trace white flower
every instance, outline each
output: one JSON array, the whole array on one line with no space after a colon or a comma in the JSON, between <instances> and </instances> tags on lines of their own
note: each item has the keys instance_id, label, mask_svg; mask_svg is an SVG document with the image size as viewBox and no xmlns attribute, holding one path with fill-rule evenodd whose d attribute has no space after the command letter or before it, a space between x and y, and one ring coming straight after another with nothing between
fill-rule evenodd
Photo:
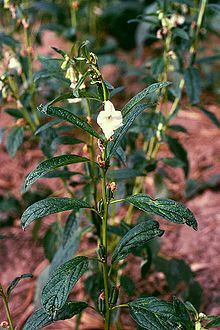
<instances>
[{"instance_id":1,"label":"white flower","mask_svg":"<svg viewBox=\"0 0 220 330\"><path fill-rule=\"evenodd\" d=\"M71 99L67 99L70 104L78 103L83 100L80 98L73 98Z\"/></svg>"},{"instance_id":2,"label":"white flower","mask_svg":"<svg viewBox=\"0 0 220 330\"><path fill-rule=\"evenodd\" d=\"M8 69L12 69L17 71L19 73L23 72L22 71L21 65L19 61L14 57L10 58L8 66Z\"/></svg>"},{"instance_id":3,"label":"white flower","mask_svg":"<svg viewBox=\"0 0 220 330\"><path fill-rule=\"evenodd\" d=\"M104 111L101 111L98 116L97 118L97 122L98 124L101 128L106 138L108 139L113 135L115 130L123 125L122 119L122 115L120 111L116 111L112 102L108 100L104 102Z\"/></svg>"}]
</instances>

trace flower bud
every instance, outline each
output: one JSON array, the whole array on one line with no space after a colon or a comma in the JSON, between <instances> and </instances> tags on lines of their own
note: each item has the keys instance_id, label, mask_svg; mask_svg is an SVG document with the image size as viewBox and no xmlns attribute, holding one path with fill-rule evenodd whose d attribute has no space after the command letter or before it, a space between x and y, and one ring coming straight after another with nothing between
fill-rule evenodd
<instances>
[{"instance_id":1,"label":"flower bud","mask_svg":"<svg viewBox=\"0 0 220 330\"><path fill-rule=\"evenodd\" d=\"M99 259L103 262L107 261L106 260L106 256L105 247L103 245L99 245L98 250L97 248L97 252Z\"/></svg>"},{"instance_id":2,"label":"flower bud","mask_svg":"<svg viewBox=\"0 0 220 330\"><path fill-rule=\"evenodd\" d=\"M98 301L98 308L101 314L104 314L105 312L105 295L104 290L102 290L99 296Z\"/></svg>"},{"instance_id":3,"label":"flower bud","mask_svg":"<svg viewBox=\"0 0 220 330\"><path fill-rule=\"evenodd\" d=\"M109 302L111 307L115 305L117 302L119 294L120 286L114 286L111 291L110 296Z\"/></svg>"},{"instance_id":4,"label":"flower bud","mask_svg":"<svg viewBox=\"0 0 220 330\"><path fill-rule=\"evenodd\" d=\"M101 168L105 168L106 167L106 163L105 162L99 154L97 157L97 161L99 165Z\"/></svg>"}]
</instances>

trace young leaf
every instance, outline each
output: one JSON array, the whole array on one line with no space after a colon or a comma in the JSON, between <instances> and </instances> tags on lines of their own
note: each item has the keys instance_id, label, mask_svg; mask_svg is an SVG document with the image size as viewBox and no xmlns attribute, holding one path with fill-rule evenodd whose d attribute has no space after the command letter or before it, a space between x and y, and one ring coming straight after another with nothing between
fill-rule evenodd
<instances>
[{"instance_id":1,"label":"young leaf","mask_svg":"<svg viewBox=\"0 0 220 330\"><path fill-rule=\"evenodd\" d=\"M40 105L38 108L40 111L50 116L58 117L58 118L62 119L71 123L99 139L103 139L103 136L101 135L93 129L91 125L90 125L79 117L75 115L69 111L65 109L59 107L47 106Z\"/></svg>"},{"instance_id":2,"label":"young leaf","mask_svg":"<svg viewBox=\"0 0 220 330\"><path fill-rule=\"evenodd\" d=\"M71 198L66 198L50 197L52 198L47 198L39 201L33 204L26 209L23 214L21 218L21 224L23 229L24 229L34 220L43 217L47 215L56 213L69 210L73 210L77 211L81 208L90 208L90 205L86 202L84 201Z\"/></svg>"},{"instance_id":3,"label":"young leaf","mask_svg":"<svg viewBox=\"0 0 220 330\"><path fill-rule=\"evenodd\" d=\"M42 293L42 304L48 314L52 316L56 315L57 311L62 308L66 301L69 295L76 283L83 274L87 271L88 265L88 258L83 256L79 256L68 261L64 264L59 267L50 277L48 281L44 287Z\"/></svg>"},{"instance_id":4,"label":"young leaf","mask_svg":"<svg viewBox=\"0 0 220 330\"><path fill-rule=\"evenodd\" d=\"M190 68L187 68L184 74L184 75L186 90L187 95L192 105L197 104L200 102L201 88L201 77L200 79L199 73L197 69L193 67L188 67Z\"/></svg>"},{"instance_id":5,"label":"young leaf","mask_svg":"<svg viewBox=\"0 0 220 330\"><path fill-rule=\"evenodd\" d=\"M155 92L156 92L160 89L168 86L169 84L170 86L170 82L163 82L161 83L156 83L151 85L140 92L136 95L123 107L122 112L123 116L126 116L133 107L138 103L145 98L151 103L155 101Z\"/></svg>"},{"instance_id":6,"label":"young leaf","mask_svg":"<svg viewBox=\"0 0 220 330\"><path fill-rule=\"evenodd\" d=\"M140 298L128 303L130 313L132 317L137 324L145 329L164 330L171 330L178 329L178 327L181 323L180 318L176 315L175 310L172 304L158 299L154 297L148 297L144 298Z\"/></svg>"},{"instance_id":7,"label":"young leaf","mask_svg":"<svg viewBox=\"0 0 220 330\"><path fill-rule=\"evenodd\" d=\"M192 212L187 208L183 205L173 200L169 199L152 199L150 196L142 194L138 194L136 195L127 197L125 200L126 201L133 204L136 207L145 212L151 212L156 214L170 221L175 223L182 224L186 223L187 225L192 227L193 229L197 230L197 223L195 218Z\"/></svg>"},{"instance_id":8,"label":"young leaf","mask_svg":"<svg viewBox=\"0 0 220 330\"><path fill-rule=\"evenodd\" d=\"M42 328L54 322L55 321L63 320L72 318L73 316L78 314L88 307L88 303L81 301L74 302L76 301L69 301L64 304L64 305L59 311L58 310L54 319L50 318L46 311L42 308L34 312L28 319L24 326L23 330L37 330Z\"/></svg>"},{"instance_id":9,"label":"young leaf","mask_svg":"<svg viewBox=\"0 0 220 330\"><path fill-rule=\"evenodd\" d=\"M164 232L164 231L159 229L159 223L155 221L145 221L138 224L127 232L123 238L121 239L116 248L114 251L112 258L112 263L115 263L125 258L129 253L142 246L146 244L149 240L154 238L158 236L162 236Z\"/></svg>"},{"instance_id":10,"label":"young leaf","mask_svg":"<svg viewBox=\"0 0 220 330\"><path fill-rule=\"evenodd\" d=\"M31 278L34 276L30 273L25 273L27 274L23 274L20 276L15 278L10 284L7 290L7 293L8 297L9 297L12 291L17 285L21 279L27 278Z\"/></svg>"},{"instance_id":11,"label":"young leaf","mask_svg":"<svg viewBox=\"0 0 220 330\"><path fill-rule=\"evenodd\" d=\"M8 152L11 157L14 157L17 151L22 144L23 143L24 135L24 130L22 126L18 126L20 127L13 127L10 132L7 138L6 144L6 148Z\"/></svg>"},{"instance_id":12,"label":"young leaf","mask_svg":"<svg viewBox=\"0 0 220 330\"><path fill-rule=\"evenodd\" d=\"M24 183L24 191L27 191L29 186L49 172L63 166L70 164L83 162L87 162L90 160L86 158L76 155L60 155L62 156L57 156L46 160L40 163L33 171L28 174Z\"/></svg>"},{"instance_id":13,"label":"young leaf","mask_svg":"<svg viewBox=\"0 0 220 330\"><path fill-rule=\"evenodd\" d=\"M167 140L169 147L171 151L176 157L178 159L185 165L183 166L182 167L186 178L188 176L189 170L189 164L186 150L183 147L178 140L170 136L167 136Z\"/></svg>"}]
</instances>

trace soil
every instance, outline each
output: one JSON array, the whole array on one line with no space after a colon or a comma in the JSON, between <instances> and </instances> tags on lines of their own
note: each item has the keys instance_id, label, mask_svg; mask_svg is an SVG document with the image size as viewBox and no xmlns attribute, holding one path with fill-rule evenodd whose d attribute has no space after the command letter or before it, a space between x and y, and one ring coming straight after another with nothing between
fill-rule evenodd
<instances>
[{"instance_id":1,"label":"soil","mask_svg":"<svg viewBox=\"0 0 220 330\"><path fill-rule=\"evenodd\" d=\"M219 195L218 191L206 190L190 200L185 200L182 193L184 186L184 178L181 170L165 168L172 176L172 182L167 182L172 195L184 202L194 213L198 221L199 227L197 232L186 226L167 223L162 222L162 227L166 229L166 233L162 239L162 252L170 257L185 258L190 265L203 289L203 300L202 311L214 315L220 314L220 246L219 242L220 232L219 222L220 218ZM23 324L34 309L34 291L37 277L48 264L45 260L42 247L33 240L31 229L23 232L18 218L12 226L2 228L0 233L6 237L0 241L1 248L0 253L0 281L5 289L13 278L27 272L33 274L35 278L23 280L12 294L12 298L9 304L17 330L22 329ZM178 137L189 153L190 171L189 178L208 180L211 176L220 172L219 156L220 154L219 131L204 115L193 108L183 107L173 123L182 125L187 128L188 134L179 133L173 135ZM42 153L36 148L27 152L19 151L13 161L8 155L4 146L1 146L0 171L0 195L14 195L19 197L22 184L26 174L43 158ZM102 329L102 320L95 318L90 312L83 315L81 329ZM60 322L46 328L57 330L73 328L74 319ZM117 69L110 66L104 70L110 81L114 80L110 74L118 75ZM11 118L6 114L2 113L0 126L11 125ZM211 103L206 107L218 116L219 108ZM146 180L146 192L152 191L152 177ZM2 301L0 301L0 322L6 319L3 308ZM162 146L158 156L170 154L166 147ZM135 329L129 320L125 329ZM62 188L55 181L56 189ZM44 53L41 48L38 53ZM133 91L137 86L135 81ZM133 89L129 85L129 90ZM80 290L79 286L78 295Z\"/></svg>"}]
</instances>

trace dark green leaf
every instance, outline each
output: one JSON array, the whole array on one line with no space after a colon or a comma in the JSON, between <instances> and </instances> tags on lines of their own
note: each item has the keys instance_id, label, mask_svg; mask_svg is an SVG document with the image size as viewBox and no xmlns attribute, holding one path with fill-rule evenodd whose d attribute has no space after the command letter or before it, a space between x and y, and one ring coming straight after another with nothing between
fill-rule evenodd
<instances>
[{"instance_id":1,"label":"dark green leaf","mask_svg":"<svg viewBox=\"0 0 220 330\"><path fill-rule=\"evenodd\" d=\"M50 197L52 198L47 198L39 201L33 204L26 209L23 214L21 218L22 229L23 228L24 229L34 220L43 217L47 215L69 210L78 210L81 208L90 208L90 205L86 202L84 201L71 198L66 198Z\"/></svg>"},{"instance_id":2,"label":"dark green leaf","mask_svg":"<svg viewBox=\"0 0 220 330\"><path fill-rule=\"evenodd\" d=\"M67 243L72 237L74 233L77 229L79 224L78 223L75 213L76 212L72 212L69 216L66 222L63 235L63 245L65 246Z\"/></svg>"},{"instance_id":3,"label":"dark green leaf","mask_svg":"<svg viewBox=\"0 0 220 330\"><path fill-rule=\"evenodd\" d=\"M174 38L175 37L179 37L185 40L189 40L189 37L186 31L180 28L177 28L173 29Z\"/></svg>"},{"instance_id":4,"label":"dark green leaf","mask_svg":"<svg viewBox=\"0 0 220 330\"><path fill-rule=\"evenodd\" d=\"M186 177L187 177L189 172L189 164L186 150L184 148L177 139L173 138L169 136L167 136L167 140L169 147L171 151L176 157L177 158L184 163L183 169L185 176Z\"/></svg>"},{"instance_id":5,"label":"dark green leaf","mask_svg":"<svg viewBox=\"0 0 220 330\"><path fill-rule=\"evenodd\" d=\"M62 156L57 156L46 160L42 162L31 172L29 174L26 178L24 185L24 191L27 191L29 186L49 172L56 169L57 168L70 164L83 162L87 162L90 160L86 158L76 155L60 155Z\"/></svg>"},{"instance_id":6,"label":"dark green leaf","mask_svg":"<svg viewBox=\"0 0 220 330\"><path fill-rule=\"evenodd\" d=\"M108 179L119 181L117 180L124 180L133 179L138 176L143 176L143 174L139 171L137 171L131 168L125 168L116 170L108 171L107 174Z\"/></svg>"},{"instance_id":7,"label":"dark green leaf","mask_svg":"<svg viewBox=\"0 0 220 330\"><path fill-rule=\"evenodd\" d=\"M60 136L56 138L55 138L53 142L57 144L71 145L84 143L83 141L78 139L71 136Z\"/></svg>"},{"instance_id":8,"label":"dark green leaf","mask_svg":"<svg viewBox=\"0 0 220 330\"><path fill-rule=\"evenodd\" d=\"M7 290L7 293L8 297L9 297L13 289L16 287L20 280L24 279L25 278L31 278L34 276L30 273L25 273L27 274L23 274L20 276L15 278L10 284Z\"/></svg>"},{"instance_id":9,"label":"dark green leaf","mask_svg":"<svg viewBox=\"0 0 220 330\"><path fill-rule=\"evenodd\" d=\"M192 105L193 104L197 104L200 102L201 88L201 79L199 75L199 73L197 69L193 67L188 67L190 68L187 68L184 74L184 75L186 90L187 95Z\"/></svg>"},{"instance_id":10,"label":"dark green leaf","mask_svg":"<svg viewBox=\"0 0 220 330\"><path fill-rule=\"evenodd\" d=\"M112 263L115 263L125 258L129 253L142 246L146 244L149 240L161 235L165 232L164 231L159 229L159 223L155 221L144 221L134 227L128 231L125 235L120 241L114 251L112 257Z\"/></svg>"},{"instance_id":11,"label":"dark green leaf","mask_svg":"<svg viewBox=\"0 0 220 330\"><path fill-rule=\"evenodd\" d=\"M49 316L43 308L40 309L34 312L29 318L25 324L23 330L36 330L41 329L46 326L54 322L55 321L63 320L72 318L73 316L78 314L86 308L89 306L86 302L79 301L75 302L73 301L69 301L64 304L64 305L59 311L58 310L54 319L49 317Z\"/></svg>"},{"instance_id":12,"label":"dark green leaf","mask_svg":"<svg viewBox=\"0 0 220 330\"><path fill-rule=\"evenodd\" d=\"M220 4L210 4L212 3L208 4L208 9L210 9L215 12L219 13L220 9Z\"/></svg>"},{"instance_id":13,"label":"dark green leaf","mask_svg":"<svg viewBox=\"0 0 220 330\"><path fill-rule=\"evenodd\" d=\"M120 280L120 284L121 286L128 295L130 296L134 295L135 291L135 284L133 280L128 276L124 275L122 275Z\"/></svg>"},{"instance_id":14,"label":"dark green leaf","mask_svg":"<svg viewBox=\"0 0 220 330\"><path fill-rule=\"evenodd\" d=\"M45 235L43 239L43 243L44 251L46 258L51 262L55 254L59 248L62 243L63 233L63 229L60 223L61 222L56 221L50 226Z\"/></svg>"},{"instance_id":15,"label":"dark green leaf","mask_svg":"<svg viewBox=\"0 0 220 330\"><path fill-rule=\"evenodd\" d=\"M201 106L199 106L198 109L204 113L219 129L220 125L220 121L216 115L212 112L208 110Z\"/></svg>"},{"instance_id":16,"label":"dark green leaf","mask_svg":"<svg viewBox=\"0 0 220 330\"><path fill-rule=\"evenodd\" d=\"M183 205L173 200L169 199L152 199L150 196L142 194L138 194L136 195L127 197L125 200L126 201L133 204L136 207L145 212L151 212L156 214L168 220L179 224L183 224L185 223L190 226L197 231L197 223L195 218L192 212L187 208Z\"/></svg>"},{"instance_id":17,"label":"dark green leaf","mask_svg":"<svg viewBox=\"0 0 220 330\"><path fill-rule=\"evenodd\" d=\"M68 261L64 264L57 268L57 269L50 277L48 281L44 287L42 293L42 302L43 306L48 314L52 316L56 315L57 311L62 308L66 301L69 295L76 283L83 274L87 271L88 265L88 258L86 257L80 256Z\"/></svg>"},{"instance_id":18,"label":"dark green leaf","mask_svg":"<svg viewBox=\"0 0 220 330\"><path fill-rule=\"evenodd\" d=\"M6 145L7 150L10 156L13 157L14 157L17 151L22 144L23 143L24 135L24 130L22 126L18 127L13 127L10 132L7 138Z\"/></svg>"},{"instance_id":19,"label":"dark green leaf","mask_svg":"<svg viewBox=\"0 0 220 330\"><path fill-rule=\"evenodd\" d=\"M145 329L160 330L171 330L178 329L178 325L180 324L180 319L176 314L174 308L172 304L158 299L154 297L148 297L146 298L140 298L128 303L128 304L132 318L137 322L137 324Z\"/></svg>"},{"instance_id":20,"label":"dark green leaf","mask_svg":"<svg viewBox=\"0 0 220 330\"><path fill-rule=\"evenodd\" d=\"M62 121L59 119L55 119L57 120L52 120L46 123L41 126L35 131L35 135L37 135L45 130L46 130L51 127L60 123Z\"/></svg>"},{"instance_id":21,"label":"dark green leaf","mask_svg":"<svg viewBox=\"0 0 220 330\"><path fill-rule=\"evenodd\" d=\"M166 87L171 84L168 82L164 82L160 83L156 83L151 85L143 90L136 95L123 107L122 112L123 116L126 116L133 107L142 100L146 98L147 101L151 103L154 102L155 102L155 92L156 92L162 88Z\"/></svg>"},{"instance_id":22,"label":"dark green leaf","mask_svg":"<svg viewBox=\"0 0 220 330\"><path fill-rule=\"evenodd\" d=\"M167 165L168 165L175 168L178 167L184 167L185 165L180 159L173 157L175 158L163 157L165 158L161 158L160 161L161 161Z\"/></svg>"},{"instance_id":23,"label":"dark green leaf","mask_svg":"<svg viewBox=\"0 0 220 330\"><path fill-rule=\"evenodd\" d=\"M0 45L4 44L12 48L16 48L19 44L19 42L10 36L4 33L5 32L0 32Z\"/></svg>"},{"instance_id":24,"label":"dark green leaf","mask_svg":"<svg viewBox=\"0 0 220 330\"><path fill-rule=\"evenodd\" d=\"M14 108L8 108L4 109L4 111L5 112L11 116L17 119L18 118L23 118L22 111Z\"/></svg>"},{"instance_id":25,"label":"dark green leaf","mask_svg":"<svg viewBox=\"0 0 220 330\"><path fill-rule=\"evenodd\" d=\"M205 328L208 329L218 327L220 326L220 316L215 316L217 317L213 317L213 320L207 324Z\"/></svg>"},{"instance_id":26,"label":"dark green leaf","mask_svg":"<svg viewBox=\"0 0 220 330\"><path fill-rule=\"evenodd\" d=\"M101 135L93 129L91 125L89 125L86 121L75 115L69 111L65 109L58 107L48 106L44 106L42 105L38 107L38 110L50 116L58 117L58 118L62 119L71 123L99 139L103 139L103 136Z\"/></svg>"},{"instance_id":27,"label":"dark green leaf","mask_svg":"<svg viewBox=\"0 0 220 330\"><path fill-rule=\"evenodd\" d=\"M173 305L176 313L186 325L190 320L189 314L186 307L185 307L184 303L183 303L178 299L175 297L173 297Z\"/></svg>"}]
</instances>

